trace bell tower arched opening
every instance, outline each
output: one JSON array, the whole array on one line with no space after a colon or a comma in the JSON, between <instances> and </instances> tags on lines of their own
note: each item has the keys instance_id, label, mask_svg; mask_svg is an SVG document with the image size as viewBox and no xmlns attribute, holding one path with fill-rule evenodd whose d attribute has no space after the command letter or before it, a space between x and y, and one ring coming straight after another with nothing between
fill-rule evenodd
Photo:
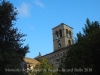
<instances>
[{"instance_id":1,"label":"bell tower arched opening","mask_svg":"<svg viewBox=\"0 0 100 75\"><path fill-rule=\"evenodd\" d=\"M60 28L59 33L61 39L62 36L62 30Z\"/></svg>"},{"instance_id":2,"label":"bell tower arched opening","mask_svg":"<svg viewBox=\"0 0 100 75\"><path fill-rule=\"evenodd\" d=\"M71 38L71 31L69 29L69 38Z\"/></svg>"},{"instance_id":3,"label":"bell tower arched opening","mask_svg":"<svg viewBox=\"0 0 100 75\"><path fill-rule=\"evenodd\" d=\"M66 29L66 36L68 39L68 29Z\"/></svg>"},{"instance_id":4,"label":"bell tower arched opening","mask_svg":"<svg viewBox=\"0 0 100 75\"><path fill-rule=\"evenodd\" d=\"M58 31L54 32L56 33L56 39L58 39L59 38Z\"/></svg>"},{"instance_id":5,"label":"bell tower arched opening","mask_svg":"<svg viewBox=\"0 0 100 75\"><path fill-rule=\"evenodd\" d=\"M68 46L72 45L71 44L71 41L69 39L68 41Z\"/></svg>"}]
</instances>

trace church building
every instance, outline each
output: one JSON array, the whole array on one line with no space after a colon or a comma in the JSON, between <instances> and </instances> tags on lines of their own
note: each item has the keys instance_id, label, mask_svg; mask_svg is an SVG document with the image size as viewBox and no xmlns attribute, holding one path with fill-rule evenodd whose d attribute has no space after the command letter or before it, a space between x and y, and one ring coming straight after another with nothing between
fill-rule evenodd
<instances>
[{"instance_id":1,"label":"church building","mask_svg":"<svg viewBox=\"0 0 100 75\"><path fill-rule=\"evenodd\" d=\"M59 66L60 62L60 60L59 59L63 58L61 57L65 55L65 54L68 50L71 44L72 45L74 43L73 36L73 28L63 23L61 23L61 24L53 28L52 27L53 41L54 51L50 53L43 56L41 56L40 52L39 55L33 59L39 60L44 57L48 59L46 60L50 61L48 62L52 64L57 68Z\"/></svg>"}]
</instances>

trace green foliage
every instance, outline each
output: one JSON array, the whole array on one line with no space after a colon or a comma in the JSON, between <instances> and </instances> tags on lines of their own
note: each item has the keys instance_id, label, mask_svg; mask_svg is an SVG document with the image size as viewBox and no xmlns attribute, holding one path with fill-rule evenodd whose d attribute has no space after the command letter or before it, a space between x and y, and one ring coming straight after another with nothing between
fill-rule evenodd
<instances>
[{"instance_id":1,"label":"green foliage","mask_svg":"<svg viewBox=\"0 0 100 75\"><path fill-rule=\"evenodd\" d=\"M99 66L100 60L98 57L100 57L100 23L99 25L98 21L93 22L91 23L88 18L86 21L85 28L83 28L83 32L85 33L81 34L83 33L78 33L77 35L77 39L76 43L72 46L71 47L68 52L66 58L65 56L65 60L62 62L62 66L64 69L68 69L72 68L75 69L75 68L79 69L80 68L84 70L80 72L76 72L74 69L73 72L66 72L61 74L66 75L71 75L69 74L73 75L77 75L75 74L80 75L87 75L91 74L96 75L99 73L100 69L99 70L100 64ZM89 71L85 72L85 68L89 68L87 69L91 68L92 70L93 71Z\"/></svg>"},{"instance_id":2,"label":"green foliage","mask_svg":"<svg viewBox=\"0 0 100 75\"><path fill-rule=\"evenodd\" d=\"M34 73L37 75L55 75L56 73L55 71L54 73L54 68L55 70L54 66L49 63L46 58L42 58L40 61L40 64L35 67L35 69L33 69L32 75L34 75ZM37 73L36 71L37 69Z\"/></svg>"},{"instance_id":3,"label":"green foliage","mask_svg":"<svg viewBox=\"0 0 100 75\"><path fill-rule=\"evenodd\" d=\"M26 53L27 53L29 48L28 45L24 46L23 47L23 43L22 42L26 40L22 39L22 37L26 36L26 35L20 32L18 32L18 29L13 27L15 25L14 21L16 21L17 10L16 9L11 3L7 1L7 2L3 0L0 4L0 73L1 73L0 75L22 75L21 72L9 72L4 69L16 69L21 68L20 64L23 60L23 57L24 59Z\"/></svg>"}]
</instances>

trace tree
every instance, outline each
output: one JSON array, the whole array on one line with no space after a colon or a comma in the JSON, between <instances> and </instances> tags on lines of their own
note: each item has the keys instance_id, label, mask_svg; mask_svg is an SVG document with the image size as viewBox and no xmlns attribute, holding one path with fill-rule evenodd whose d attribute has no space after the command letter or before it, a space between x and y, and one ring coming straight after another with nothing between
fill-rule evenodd
<instances>
[{"instance_id":1,"label":"tree","mask_svg":"<svg viewBox=\"0 0 100 75\"><path fill-rule=\"evenodd\" d=\"M37 75L55 75L57 73L53 71L55 70L54 66L49 63L46 58L42 58L40 61L40 64L36 66L33 70L32 75L34 75L34 73Z\"/></svg>"},{"instance_id":2,"label":"tree","mask_svg":"<svg viewBox=\"0 0 100 75\"><path fill-rule=\"evenodd\" d=\"M100 36L100 24L97 22L99 21L91 22L89 20L88 18L86 21L85 27L83 29L83 35L80 31L77 35L77 39L75 44L71 46L71 47L66 55L65 59L62 63L62 67L66 69L70 69L71 68L75 69L75 68L79 69L80 68L84 70L81 72L76 72L75 70L72 72L67 73L63 73L63 75L71 75L69 74L73 75L77 74L78 75L90 75L88 74L92 75L90 74L97 75L99 73L100 69L99 70L100 65L99 62L100 64L100 59L97 57L100 57L100 38L99 40ZM86 70L87 67L89 70Z\"/></svg>"},{"instance_id":3,"label":"tree","mask_svg":"<svg viewBox=\"0 0 100 75\"><path fill-rule=\"evenodd\" d=\"M17 20L16 16L18 13L17 14L17 9L12 5L14 4L12 4L8 1L2 0L4 1L0 2L0 73L1 73L0 75L21 75L19 74L23 75L21 73L21 71L17 71L15 70L21 68L21 67L20 63L24 60L23 59L28 51L29 49L28 45L24 46L23 45L23 41L25 41L25 40L21 38L25 36L26 36L26 35L20 32L19 32L17 28L14 28L15 23L13 22ZM10 69L13 69L13 71L10 71Z\"/></svg>"}]
</instances>

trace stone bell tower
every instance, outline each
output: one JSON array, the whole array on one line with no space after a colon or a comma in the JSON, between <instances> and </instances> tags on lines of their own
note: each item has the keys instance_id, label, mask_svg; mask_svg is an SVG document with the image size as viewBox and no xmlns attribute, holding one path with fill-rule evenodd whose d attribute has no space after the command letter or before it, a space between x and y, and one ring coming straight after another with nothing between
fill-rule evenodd
<instances>
[{"instance_id":1,"label":"stone bell tower","mask_svg":"<svg viewBox=\"0 0 100 75\"><path fill-rule=\"evenodd\" d=\"M52 29L53 33L53 39L54 51L56 51L60 49L68 46L73 44L74 43L73 38L73 28L63 23L61 23L61 24L57 26Z\"/></svg>"}]
</instances>

